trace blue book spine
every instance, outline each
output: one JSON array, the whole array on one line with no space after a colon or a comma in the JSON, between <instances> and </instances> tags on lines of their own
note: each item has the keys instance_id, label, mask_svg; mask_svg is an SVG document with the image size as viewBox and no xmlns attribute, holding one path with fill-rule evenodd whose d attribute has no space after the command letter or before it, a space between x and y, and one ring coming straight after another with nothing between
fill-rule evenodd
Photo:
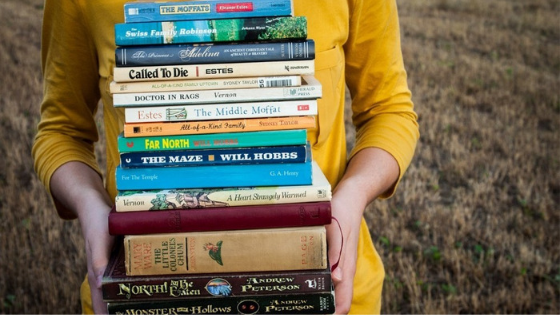
<instances>
[{"instance_id":1,"label":"blue book spine","mask_svg":"<svg viewBox=\"0 0 560 315\"><path fill-rule=\"evenodd\" d=\"M312 165L309 156L306 162L298 163L258 164L198 166L175 167L123 168L117 165L116 172L116 185L118 190L141 190L185 188L207 188L230 187L274 186L297 185L312 185Z\"/></svg>"},{"instance_id":2,"label":"blue book spine","mask_svg":"<svg viewBox=\"0 0 560 315\"><path fill-rule=\"evenodd\" d=\"M115 42L117 46L177 44L200 43L233 42L251 42L269 40L307 39L307 20L305 16L297 16L293 17L276 17L212 20L194 20L135 23L115 23Z\"/></svg>"},{"instance_id":3,"label":"blue book spine","mask_svg":"<svg viewBox=\"0 0 560 315\"><path fill-rule=\"evenodd\" d=\"M299 146L277 146L255 147L249 147L230 149L214 149L192 150L168 151L134 152L120 154L120 164L122 168L157 167L191 166L206 165L230 165L253 164L282 163L305 163L307 150L305 145Z\"/></svg>"},{"instance_id":4,"label":"blue book spine","mask_svg":"<svg viewBox=\"0 0 560 315\"><path fill-rule=\"evenodd\" d=\"M308 40L300 41L278 42L260 42L229 44L188 44L166 45L138 46L131 46L117 47L115 54L116 67L144 66L190 64L225 63L263 61L308 60L315 58L315 46L313 40Z\"/></svg>"},{"instance_id":5,"label":"blue book spine","mask_svg":"<svg viewBox=\"0 0 560 315\"><path fill-rule=\"evenodd\" d=\"M221 133L194 135L164 136L155 136L127 138L121 133L117 139L119 153L128 152L155 151L182 150L220 148L230 148L260 146L289 145L306 145L307 129L295 129L293 130L263 131L232 133Z\"/></svg>"},{"instance_id":6,"label":"blue book spine","mask_svg":"<svg viewBox=\"0 0 560 315\"><path fill-rule=\"evenodd\" d=\"M215 1L201 0L193 2L188 1L168 2L129 2L124 4L124 19L125 23L139 22L158 21L193 20L210 19L241 18L250 17L279 16L294 16L292 0L223 0Z\"/></svg>"}]
</instances>

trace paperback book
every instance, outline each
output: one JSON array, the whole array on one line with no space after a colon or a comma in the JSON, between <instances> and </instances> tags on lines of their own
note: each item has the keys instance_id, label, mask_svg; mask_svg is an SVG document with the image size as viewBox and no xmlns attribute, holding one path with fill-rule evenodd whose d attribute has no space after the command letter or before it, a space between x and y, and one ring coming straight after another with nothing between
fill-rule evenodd
<instances>
[{"instance_id":1,"label":"paperback book","mask_svg":"<svg viewBox=\"0 0 560 315\"><path fill-rule=\"evenodd\" d=\"M118 150L120 153L131 152L156 151L181 150L220 148L232 148L258 146L304 145L307 141L307 129L294 129L292 130L264 131L259 131L235 133L213 133L197 135L157 136L128 138L122 133L117 137Z\"/></svg>"},{"instance_id":2,"label":"paperback book","mask_svg":"<svg viewBox=\"0 0 560 315\"><path fill-rule=\"evenodd\" d=\"M335 313L334 292L325 293L292 294L270 295L260 295L248 297L240 296L178 300L154 301L149 300L140 302L112 302L108 303L108 310L110 314L175 314L179 315L188 314L331 314Z\"/></svg>"},{"instance_id":3,"label":"paperback book","mask_svg":"<svg viewBox=\"0 0 560 315\"><path fill-rule=\"evenodd\" d=\"M319 81L312 76L303 76L303 85L296 87L272 87L265 89L256 89L252 88L240 89L224 89L185 91L161 92L119 93L113 94L113 102L115 107L152 107L160 105L191 105L212 104L215 106L225 103L246 102L251 102L256 108L244 114L250 114L254 112L267 112L262 108L266 108L267 104L286 107L294 102L280 102L280 101L303 100L313 100L322 97L322 87Z\"/></svg>"},{"instance_id":4,"label":"paperback book","mask_svg":"<svg viewBox=\"0 0 560 315\"><path fill-rule=\"evenodd\" d=\"M113 81L110 84L110 93L117 93L162 92L181 91L204 90L217 90L254 88L290 87L301 86L301 76L296 76L282 76L260 77L231 78L213 79L187 80L152 82L146 81L142 82L120 83Z\"/></svg>"},{"instance_id":5,"label":"paperback book","mask_svg":"<svg viewBox=\"0 0 560 315\"><path fill-rule=\"evenodd\" d=\"M255 272L231 273L217 275L211 274L164 275L152 276L126 276L124 252L122 240L117 240L115 248L112 252L102 280L103 301L110 302L172 300L196 299L212 297L247 296L311 293L326 293L331 291L332 283L330 269L283 271Z\"/></svg>"},{"instance_id":6,"label":"paperback book","mask_svg":"<svg viewBox=\"0 0 560 315\"><path fill-rule=\"evenodd\" d=\"M117 67L147 66L166 65L193 64L220 63L231 62L281 61L292 60L310 60L315 58L315 46L313 40L294 40L290 41L273 42L268 41L241 43L231 43L233 42L210 44L185 44L126 46L116 48L115 53L115 61Z\"/></svg>"},{"instance_id":7,"label":"paperback book","mask_svg":"<svg viewBox=\"0 0 560 315\"><path fill-rule=\"evenodd\" d=\"M289 130L315 128L315 116L289 116L286 117L252 118L230 119L200 121L186 122L173 122L125 123L123 129L124 137L168 136L177 135L208 134L213 133L234 133L256 131Z\"/></svg>"},{"instance_id":8,"label":"paperback book","mask_svg":"<svg viewBox=\"0 0 560 315\"><path fill-rule=\"evenodd\" d=\"M314 60L293 60L289 61L244 62L238 63L227 63L192 65L143 66L133 67L113 67L114 82L130 82L151 81L208 78L224 78L245 77L268 76L297 75L313 75L315 70Z\"/></svg>"},{"instance_id":9,"label":"paperback book","mask_svg":"<svg viewBox=\"0 0 560 315\"><path fill-rule=\"evenodd\" d=\"M303 227L267 229L193 232L158 234L128 235L124 236L125 263L127 276L149 275L209 273L221 274L235 272L254 272L298 270L314 270L327 268L326 226L307 226Z\"/></svg>"},{"instance_id":10,"label":"paperback book","mask_svg":"<svg viewBox=\"0 0 560 315\"><path fill-rule=\"evenodd\" d=\"M159 21L191 20L236 18L259 17L294 16L292 0L245 0L241 2L237 0L221 0L217 1L211 0L200 0L195 2L185 1L133 1L124 4L124 23Z\"/></svg>"},{"instance_id":11,"label":"paperback book","mask_svg":"<svg viewBox=\"0 0 560 315\"><path fill-rule=\"evenodd\" d=\"M188 209L152 211L117 212L113 208L108 217L109 234L114 235L134 235L168 233L237 230L268 229L292 227L326 225L331 223L331 205L329 200L324 202L298 203L292 203L265 205L257 205L229 207L194 208Z\"/></svg>"},{"instance_id":12,"label":"paperback book","mask_svg":"<svg viewBox=\"0 0 560 315\"><path fill-rule=\"evenodd\" d=\"M299 145L295 146L273 146L247 147L220 149L180 150L176 151L156 151L138 152L120 153L120 164L122 168L155 167L196 166L209 165L226 165L249 164L278 163L292 163L305 162L307 158L306 154L311 151L304 145Z\"/></svg>"},{"instance_id":13,"label":"paperback book","mask_svg":"<svg viewBox=\"0 0 560 315\"><path fill-rule=\"evenodd\" d=\"M265 186L298 185L310 185L312 180L311 153L308 153L306 162L270 164L215 165L203 166L168 167L123 168L119 165L116 169L116 186L118 190L138 190L173 189L178 187L191 188L242 187Z\"/></svg>"},{"instance_id":14,"label":"paperback book","mask_svg":"<svg viewBox=\"0 0 560 315\"><path fill-rule=\"evenodd\" d=\"M284 186L242 187L185 189L150 190L146 191L126 190L118 191L115 201L115 208L116 212L139 211L155 211L177 209L186 209L216 207L229 207L255 205L266 205L290 203L321 202L330 201L332 197L331 186L323 173L315 161L312 161L312 184L308 185Z\"/></svg>"}]
</instances>

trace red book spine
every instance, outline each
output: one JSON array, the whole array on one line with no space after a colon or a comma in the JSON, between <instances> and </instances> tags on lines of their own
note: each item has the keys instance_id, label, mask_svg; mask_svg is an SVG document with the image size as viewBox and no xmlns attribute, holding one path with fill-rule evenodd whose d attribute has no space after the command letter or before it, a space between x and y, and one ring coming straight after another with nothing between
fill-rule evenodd
<instances>
[{"instance_id":1,"label":"red book spine","mask_svg":"<svg viewBox=\"0 0 560 315\"><path fill-rule=\"evenodd\" d=\"M132 235L147 234L233 230L292 227L326 225L331 223L331 204L329 200L324 202L298 203L209 208L149 211L117 212L113 209L109 215L109 234L114 235Z\"/></svg>"}]
</instances>

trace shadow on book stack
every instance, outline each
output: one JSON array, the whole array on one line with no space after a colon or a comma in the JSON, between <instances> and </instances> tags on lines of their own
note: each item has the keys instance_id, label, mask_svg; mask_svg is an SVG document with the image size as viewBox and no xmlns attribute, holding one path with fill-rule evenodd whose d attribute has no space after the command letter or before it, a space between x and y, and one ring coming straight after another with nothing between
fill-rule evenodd
<instances>
[{"instance_id":1,"label":"shadow on book stack","mask_svg":"<svg viewBox=\"0 0 560 315\"><path fill-rule=\"evenodd\" d=\"M216 1L197 0L185 2L129 2L124 5L125 22L115 25L116 46L114 76L110 86L115 107L122 107L125 115L124 132L117 138L121 164L116 169L117 195L114 208L109 215L109 232L118 237L103 279L103 295L111 314L262 314L334 314L334 294L328 262L325 225L331 223L331 186L314 160L307 139L307 129L316 127L317 101L322 95L321 85L314 77L315 46L313 40L307 38L307 19L294 14L292 0Z\"/></svg>"}]
</instances>

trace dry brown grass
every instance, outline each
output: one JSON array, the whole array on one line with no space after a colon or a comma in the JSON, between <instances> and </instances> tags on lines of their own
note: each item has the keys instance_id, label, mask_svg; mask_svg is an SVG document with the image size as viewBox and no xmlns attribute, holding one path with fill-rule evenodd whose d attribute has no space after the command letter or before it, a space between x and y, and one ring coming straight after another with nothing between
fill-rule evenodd
<instances>
[{"instance_id":1,"label":"dry brown grass","mask_svg":"<svg viewBox=\"0 0 560 315\"><path fill-rule=\"evenodd\" d=\"M560 313L560 138L560 25L557 20L560 4L554 0L399 0L403 39L403 52L422 133L415 157L396 195L390 200L376 202L366 211L373 238L385 263L387 274L384 290L383 313ZM0 163L0 313L79 313L78 289L86 270L81 235L77 222L59 220L44 190L33 173L30 152L41 99L40 44L41 0L2 0L0 5L0 153L4 157Z\"/></svg>"}]
</instances>

